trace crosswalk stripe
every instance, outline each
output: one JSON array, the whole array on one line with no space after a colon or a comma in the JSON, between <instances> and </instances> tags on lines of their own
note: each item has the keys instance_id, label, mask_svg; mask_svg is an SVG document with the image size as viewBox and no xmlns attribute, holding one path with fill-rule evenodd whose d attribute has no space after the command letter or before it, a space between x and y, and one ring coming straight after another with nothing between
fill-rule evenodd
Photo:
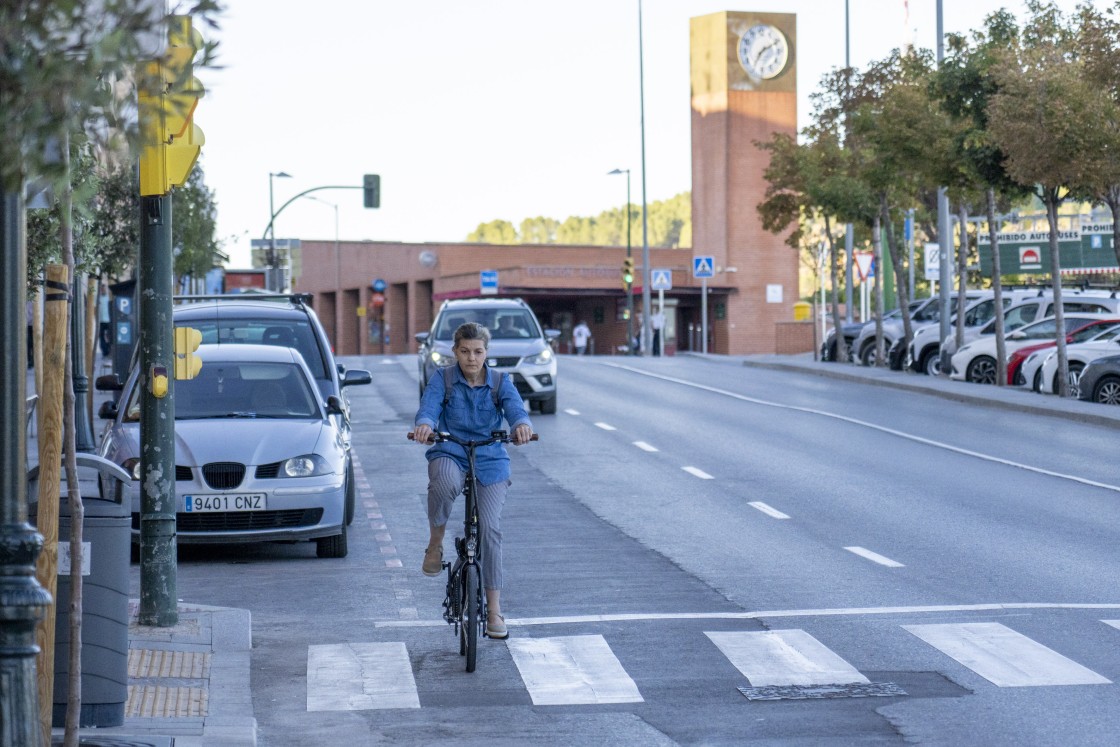
<instances>
[{"instance_id":1,"label":"crosswalk stripe","mask_svg":"<svg viewBox=\"0 0 1120 747\"><path fill-rule=\"evenodd\" d=\"M805 631L798 628L756 632L709 632L705 633L740 672L756 687L783 685L812 685L869 683L868 679L852 666Z\"/></svg>"},{"instance_id":2,"label":"crosswalk stripe","mask_svg":"<svg viewBox=\"0 0 1120 747\"><path fill-rule=\"evenodd\" d=\"M420 707L417 689L406 647L403 642L309 645L307 671L307 711L349 711Z\"/></svg>"},{"instance_id":3,"label":"crosswalk stripe","mask_svg":"<svg viewBox=\"0 0 1120 747\"><path fill-rule=\"evenodd\" d=\"M507 646L535 705L563 705L644 702L636 685L626 672L601 634L563 637L510 639Z\"/></svg>"},{"instance_id":4,"label":"crosswalk stripe","mask_svg":"<svg viewBox=\"0 0 1120 747\"><path fill-rule=\"evenodd\" d=\"M999 623L982 622L976 623L908 625L902 627L999 687L1047 686L1062 685L1109 684L1109 680L1031 639Z\"/></svg>"}]
</instances>

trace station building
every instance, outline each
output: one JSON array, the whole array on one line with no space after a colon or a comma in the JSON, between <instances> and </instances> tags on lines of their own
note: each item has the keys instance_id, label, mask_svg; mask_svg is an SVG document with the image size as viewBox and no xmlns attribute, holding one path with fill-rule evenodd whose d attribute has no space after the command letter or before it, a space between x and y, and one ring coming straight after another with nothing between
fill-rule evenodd
<instances>
[{"instance_id":1,"label":"station building","mask_svg":"<svg viewBox=\"0 0 1120 747\"><path fill-rule=\"evenodd\" d=\"M799 295L799 254L782 237L763 230L756 206L765 198L767 154L755 145L777 133L796 134L796 27L794 14L723 12L691 19L692 214L693 248L685 249L650 248L650 268L671 271L671 290L650 292L654 314L663 298L665 323L662 332L665 353L701 350L702 286L707 288L708 352L720 354L788 353L813 349L813 323L794 318ZM591 328L595 354L613 354L627 349L627 297L620 278L626 247L325 241L302 240L292 268L293 290L314 293L314 305L339 355L416 352L415 333L427 331L442 300L482 295L481 271L497 274L496 295L525 298L545 327L560 329L559 352L569 352L571 329L582 320ZM640 246L632 248L636 270L632 330L641 330L643 256ZM693 277L693 257L711 257L712 277L702 281Z\"/></svg>"}]
</instances>

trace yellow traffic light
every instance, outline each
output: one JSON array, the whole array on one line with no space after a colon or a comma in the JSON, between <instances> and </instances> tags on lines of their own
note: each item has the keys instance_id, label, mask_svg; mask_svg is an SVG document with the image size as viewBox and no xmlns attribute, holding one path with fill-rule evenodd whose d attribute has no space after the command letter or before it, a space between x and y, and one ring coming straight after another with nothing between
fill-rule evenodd
<instances>
[{"instance_id":1,"label":"yellow traffic light","mask_svg":"<svg viewBox=\"0 0 1120 747\"><path fill-rule=\"evenodd\" d=\"M632 286L634 279L634 260L630 257L625 257L622 268L622 278L623 288L628 289Z\"/></svg>"},{"instance_id":2,"label":"yellow traffic light","mask_svg":"<svg viewBox=\"0 0 1120 747\"><path fill-rule=\"evenodd\" d=\"M204 88L193 75L193 59L203 45L201 35L192 27L190 16L170 16L168 37L169 46L165 55L158 60L144 63L138 73L139 115L143 149L140 158L141 196L165 195L172 186L180 186L186 182L204 144L204 136L193 120L198 101L204 94Z\"/></svg>"},{"instance_id":3,"label":"yellow traffic light","mask_svg":"<svg viewBox=\"0 0 1120 747\"><path fill-rule=\"evenodd\" d=\"M193 379L199 372L204 361L195 354L201 342L202 336L199 330L188 327L174 327L174 334L175 370L174 375L176 380Z\"/></svg>"}]
</instances>

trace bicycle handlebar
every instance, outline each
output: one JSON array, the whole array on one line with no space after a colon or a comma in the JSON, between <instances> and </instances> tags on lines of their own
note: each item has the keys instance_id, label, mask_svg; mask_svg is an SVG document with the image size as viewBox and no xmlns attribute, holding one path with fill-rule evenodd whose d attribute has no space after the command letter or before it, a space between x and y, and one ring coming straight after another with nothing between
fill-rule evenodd
<instances>
[{"instance_id":1,"label":"bicycle handlebar","mask_svg":"<svg viewBox=\"0 0 1120 747\"><path fill-rule=\"evenodd\" d=\"M485 446L493 443L511 443L511 439L507 431L493 431L490 438L476 441L462 440L447 432L439 432L433 431L431 434L427 443L432 444L443 442L452 442L460 445L466 448ZM407 440L415 440L415 436L414 432L407 432ZM533 433L529 440L532 441L539 441L539 434Z\"/></svg>"}]
</instances>

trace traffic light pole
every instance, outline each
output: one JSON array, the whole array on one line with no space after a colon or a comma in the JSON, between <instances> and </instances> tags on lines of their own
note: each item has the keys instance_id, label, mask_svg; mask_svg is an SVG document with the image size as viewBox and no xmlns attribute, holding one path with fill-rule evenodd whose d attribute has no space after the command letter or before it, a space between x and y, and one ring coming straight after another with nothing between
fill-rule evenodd
<instances>
[{"instance_id":1,"label":"traffic light pole","mask_svg":"<svg viewBox=\"0 0 1120 747\"><path fill-rule=\"evenodd\" d=\"M140 521L140 563L141 577L139 625L173 627L178 621L176 547L174 406L172 376L174 365L172 298L173 275L171 237L171 195L141 196L141 229L139 263L139 343L141 516Z\"/></svg>"}]
</instances>

